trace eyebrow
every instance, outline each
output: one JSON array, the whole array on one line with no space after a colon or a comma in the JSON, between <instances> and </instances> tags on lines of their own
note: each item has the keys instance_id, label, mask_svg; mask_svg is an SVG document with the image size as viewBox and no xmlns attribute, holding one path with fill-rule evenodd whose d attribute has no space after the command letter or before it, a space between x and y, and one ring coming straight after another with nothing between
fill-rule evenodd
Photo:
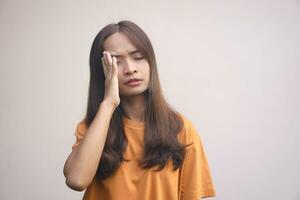
<instances>
[{"instance_id":1,"label":"eyebrow","mask_svg":"<svg viewBox=\"0 0 300 200\"><path fill-rule=\"evenodd\" d=\"M130 52L128 53L131 55L137 53L142 53L138 50L136 49ZM120 57L124 57L124 56L119 54L115 54L111 53L111 56L115 56L116 58Z\"/></svg>"}]
</instances>

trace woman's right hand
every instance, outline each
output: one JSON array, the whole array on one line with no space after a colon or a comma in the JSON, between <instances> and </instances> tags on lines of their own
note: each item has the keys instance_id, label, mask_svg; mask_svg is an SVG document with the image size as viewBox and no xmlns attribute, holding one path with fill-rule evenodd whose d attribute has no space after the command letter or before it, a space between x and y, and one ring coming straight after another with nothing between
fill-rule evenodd
<instances>
[{"instance_id":1,"label":"woman's right hand","mask_svg":"<svg viewBox=\"0 0 300 200\"><path fill-rule=\"evenodd\" d=\"M105 77L105 92L103 101L111 103L116 107L120 104L119 90L118 79L118 72L117 61L115 57L111 57L111 54L107 51L103 51L103 57L101 58L102 62L103 69Z\"/></svg>"}]
</instances>

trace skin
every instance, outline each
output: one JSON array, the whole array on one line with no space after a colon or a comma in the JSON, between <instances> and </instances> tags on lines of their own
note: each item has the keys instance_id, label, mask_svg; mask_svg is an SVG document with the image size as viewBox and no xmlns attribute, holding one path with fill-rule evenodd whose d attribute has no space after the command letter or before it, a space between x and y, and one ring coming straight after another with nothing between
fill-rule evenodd
<instances>
[{"instance_id":1,"label":"skin","mask_svg":"<svg viewBox=\"0 0 300 200\"><path fill-rule=\"evenodd\" d=\"M112 87L113 92L110 92L115 95L114 99L116 99L117 90L119 90L119 96L122 103L122 107L124 110L127 117L133 120L138 121L144 121L145 101L145 97L144 92L149 88L150 74L150 67L148 61L143 56L140 52L130 54L128 53L138 49L131 43L131 42L126 35L120 32L118 32L113 34L106 39L103 44L103 50L104 73L106 74L106 78L118 78L113 84L118 84L118 87ZM133 78L138 78L143 80L140 85L134 87L126 85L125 82ZM113 59L114 55L121 55L120 57L118 56L116 60ZM115 71L115 77L114 76L114 69Z\"/></svg>"}]
</instances>

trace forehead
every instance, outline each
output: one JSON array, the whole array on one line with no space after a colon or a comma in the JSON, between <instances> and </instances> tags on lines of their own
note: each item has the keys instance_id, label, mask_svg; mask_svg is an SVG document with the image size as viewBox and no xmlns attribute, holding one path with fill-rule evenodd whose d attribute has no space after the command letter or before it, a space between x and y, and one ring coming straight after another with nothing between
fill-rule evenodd
<instances>
[{"instance_id":1,"label":"forehead","mask_svg":"<svg viewBox=\"0 0 300 200\"><path fill-rule=\"evenodd\" d=\"M120 32L116 32L108 37L109 38L106 38L103 44L103 49L112 53L119 54L127 54L132 51L137 49L132 43L129 39L124 33Z\"/></svg>"}]
</instances>

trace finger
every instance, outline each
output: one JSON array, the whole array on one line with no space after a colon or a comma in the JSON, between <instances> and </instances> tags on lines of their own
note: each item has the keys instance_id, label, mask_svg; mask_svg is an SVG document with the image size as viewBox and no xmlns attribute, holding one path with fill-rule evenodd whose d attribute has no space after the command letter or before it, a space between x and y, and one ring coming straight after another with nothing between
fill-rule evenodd
<instances>
[{"instance_id":1,"label":"finger","mask_svg":"<svg viewBox=\"0 0 300 200\"><path fill-rule=\"evenodd\" d=\"M116 57L113 57L112 62L112 76L117 76L118 72L117 61Z\"/></svg>"},{"instance_id":2,"label":"finger","mask_svg":"<svg viewBox=\"0 0 300 200\"><path fill-rule=\"evenodd\" d=\"M110 53L111 52L107 52L107 57L108 65L112 66L112 57Z\"/></svg>"},{"instance_id":3,"label":"finger","mask_svg":"<svg viewBox=\"0 0 300 200\"><path fill-rule=\"evenodd\" d=\"M106 62L106 70L107 78L109 79L111 78L112 68L112 62L110 54L108 51L105 51L105 54L104 59Z\"/></svg>"},{"instance_id":4,"label":"finger","mask_svg":"<svg viewBox=\"0 0 300 200\"><path fill-rule=\"evenodd\" d=\"M107 57L106 53L107 55L106 51L103 51L103 59L106 66L108 66Z\"/></svg>"},{"instance_id":5,"label":"finger","mask_svg":"<svg viewBox=\"0 0 300 200\"><path fill-rule=\"evenodd\" d=\"M104 54L104 59L106 66L106 70L107 78L110 79L111 75L112 67L110 63L109 65L109 60L108 59L110 56L108 52L106 50Z\"/></svg>"},{"instance_id":6,"label":"finger","mask_svg":"<svg viewBox=\"0 0 300 200\"><path fill-rule=\"evenodd\" d=\"M102 66L105 77L105 79L107 75L106 72L107 74L106 69L106 65L104 61L104 59L105 58L101 57Z\"/></svg>"}]
</instances>

